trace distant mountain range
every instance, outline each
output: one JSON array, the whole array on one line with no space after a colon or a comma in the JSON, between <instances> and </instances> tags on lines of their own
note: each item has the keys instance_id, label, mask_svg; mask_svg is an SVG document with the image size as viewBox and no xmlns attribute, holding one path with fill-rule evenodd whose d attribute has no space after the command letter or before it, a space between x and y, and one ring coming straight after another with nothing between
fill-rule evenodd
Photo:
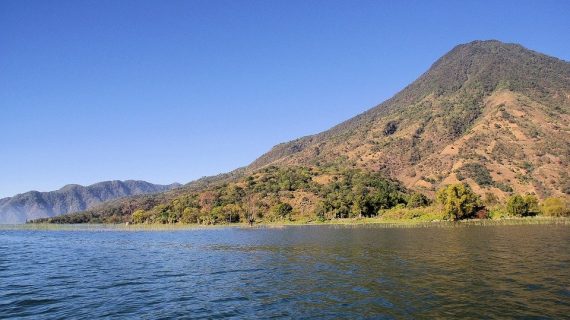
<instances>
[{"instance_id":1,"label":"distant mountain range","mask_svg":"<svg viewBox=\"0 0 570 320\"><path fill-rule=\"evenodd\" d=\"M227 174L202 180L175 191L144 197L122 199L79 213L41 221L61 223L138 221L163 223L182 222L212 223L250 219L246 215L256 211L259 220L275 219L288 214L306 218L340 217L376 214L382 209L406 204L415 192L433 198L436 190L444 185L461 182L467 184L478 194L495 197L503 202L508 195L532 193L542 200L548 197L570 197L570 63L527 49L520 45L488 40L458 45L434 63L429 70L389 100L324 132L278 145L248 166ZM382 181L379 176L385 177L391 181Z\"/></svg>"},{"instance_id":2,"label":"distant mountain range","mask_svg":"<svg viewBox=\"0 0 570 320\"><path fill-rule=\"evenodd\" d=\"M179 184L163 185L157 185L142 181L126 180L128 181L109 181L97 183L89 186L74 185L67 185L57 191L45 192L32 191L17 195L12 197L0 199L0 224L14 224L23 223L29 220L55 216L71 212L82 211L93 207L107 201L129 196L145 194L149 194L171 190L180 186Z\"/></svg>"}]
</instances>

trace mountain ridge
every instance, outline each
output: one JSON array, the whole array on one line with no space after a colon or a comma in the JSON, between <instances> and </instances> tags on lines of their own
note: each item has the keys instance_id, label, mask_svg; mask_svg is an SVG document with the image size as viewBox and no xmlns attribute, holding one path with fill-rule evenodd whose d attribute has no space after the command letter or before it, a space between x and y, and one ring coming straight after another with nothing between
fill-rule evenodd
<instances>
[{"instance_id":1,"label":"mountain ridge","mask_svg":"<svg viewBox=\"0 0 570 320\"><path fill-rule=\"evenodd\" d=\"M75 184L69 184L55 191L42 192L33 190L31 191L0 199L0 224L13 223L22 223L32 219L45 218L67 213L85 210L107 201L129 196L155 193L169 190L180 187L180 184L158 185L138 180L113 180L96 183L86 186Z\"/></svg>"}]
</instances>

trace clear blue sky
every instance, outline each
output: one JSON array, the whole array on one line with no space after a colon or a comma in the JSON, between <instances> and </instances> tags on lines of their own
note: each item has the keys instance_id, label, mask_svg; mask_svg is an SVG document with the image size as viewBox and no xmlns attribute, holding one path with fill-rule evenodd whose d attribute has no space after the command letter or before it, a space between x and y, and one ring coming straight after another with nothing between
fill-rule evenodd
<instances>
[{"instance_id":1,"label":"clear blue sky","mask_svg":"<svg viewBox=\"0 0 570 320\"><path fill-rule=\"evenodd\" d=\"M520 43L528 48L570 61L570 1L294 1L290 0L228 1L127 1L123 0L69 1L1 0L0 5L0 198L31 190L49 191L70 183L88 184L110 179L143 179L154 183L187 182L199 177L228 171L248 164L275 144L324 130L387 99L428 69L435 60L457 44L479 39L493 39Z\"/></svg>"}]
</instances>

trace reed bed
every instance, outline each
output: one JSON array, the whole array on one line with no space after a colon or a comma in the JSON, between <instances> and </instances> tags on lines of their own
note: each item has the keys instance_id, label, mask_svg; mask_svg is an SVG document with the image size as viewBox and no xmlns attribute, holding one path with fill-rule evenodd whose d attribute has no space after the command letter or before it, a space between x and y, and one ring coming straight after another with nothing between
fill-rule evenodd
<instances>
[{"instance_id":1,"label":"reed bed","mask_svg":"<svg viewBox=\"0 0 570 320\"><path fill-rule=\"evenodd\" d=\"M340 227L344 228L351 227L358 228L363 227L386 228L425 228L444 227L495 226L538 225L561 225L570 226L570 218L550 217L527 217L523 218L507 218L494 220L488 219L483 220L441 221L425 221L409 219L399 220L387 220L379 218L349 219L337 219L323 222L309 221L285 221L256 224L252 226L240 223L236 224L209 225L187 224L95 224L31 224L9 225L0 225L0 231L16 230L43 231L89 231L93 232L114 231L119 231L123 232L128 231L134 232L149 231L174 231L197 230L232 228L252 228L256 229L277 228L282 228L300 226L323 226Z\"/></svg>"}]
</instances>

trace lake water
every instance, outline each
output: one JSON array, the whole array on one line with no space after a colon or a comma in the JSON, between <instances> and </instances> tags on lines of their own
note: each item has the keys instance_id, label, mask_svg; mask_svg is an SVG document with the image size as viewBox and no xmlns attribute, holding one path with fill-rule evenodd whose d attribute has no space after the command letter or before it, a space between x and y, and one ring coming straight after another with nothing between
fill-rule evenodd
<instances>
[{"instance_id":1,"label":"lake water","mask_svg":"<svg viewBox=\"0 0 570 320\"><path fill-rule=\"evenodd\" d=\"M521 317L568 318L570 314L570 227L562 225L526 225L522 226L475 226L412 228L385 228L370 226L299 226L280 228L230 228L165 231L56 231L0 230L0 318L46 319L65 318L121 318L148 319L171 318L408 318L459 317L484 318Z\"/></svg>"}]
</instances>

